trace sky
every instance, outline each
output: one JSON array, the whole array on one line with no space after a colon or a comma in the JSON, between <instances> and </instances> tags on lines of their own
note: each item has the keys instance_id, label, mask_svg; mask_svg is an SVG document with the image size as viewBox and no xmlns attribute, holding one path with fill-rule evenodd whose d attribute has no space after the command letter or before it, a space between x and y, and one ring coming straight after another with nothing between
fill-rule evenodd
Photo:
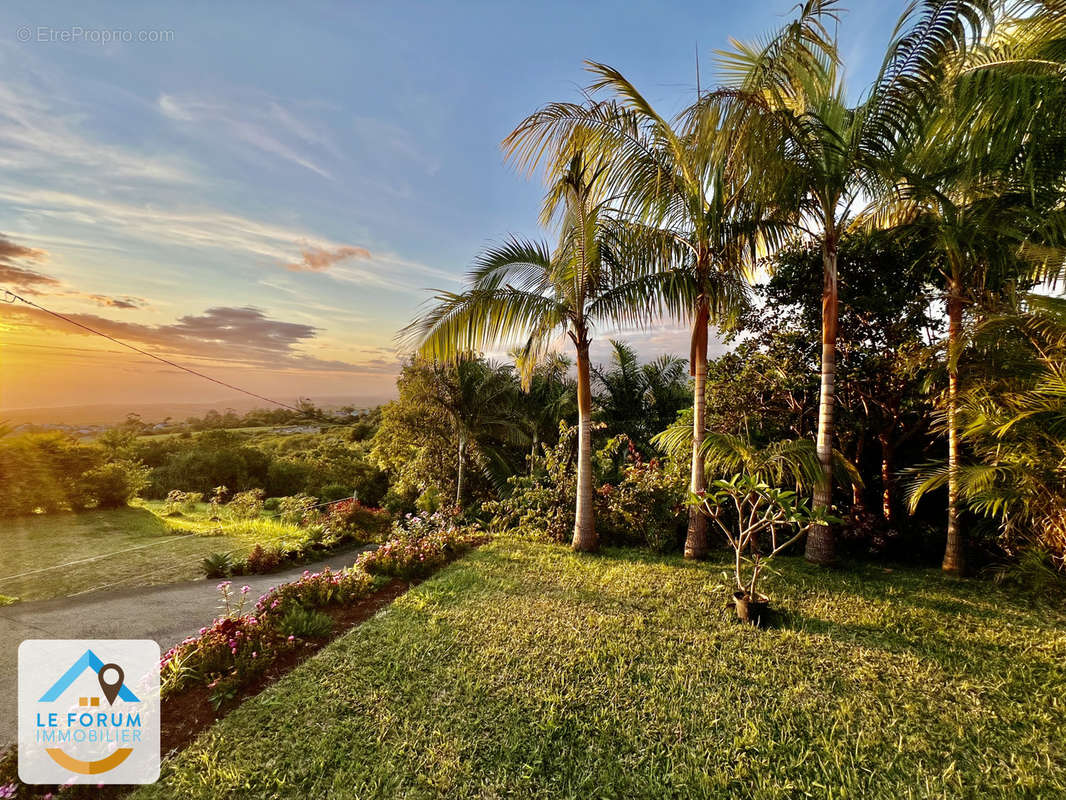
<instances>
[{"instance_id":1,"label":"sky","mask_svg":"<svg viewBox=\"0 0 1066 800\"><path fill-rule=\"evenodd\" d=\"M394 337L437 289L456 290L478 250L509 235L546 236L536 225L544 185L506 165L499 144L519 120L549 101L578 99L586 58L617 66L664 113L673 115L695 97L697 52L704 87L714 82L714 53L733 37L751 41L785 23L795 0L674 2L258 3L6 3L0 9L0 287L114 337L277 400L387 397L400 364ZM0 304L0 409L102 404L222 402L238 397L220 387L152 361L23 303ZM873 76L903 2L850 1L839 32L850 85L857 93ZM648 331L600 331L600 352L607 335L624 335L645 356L687 352L687 331L662 325Z\"/></svg>"}]
</instances>

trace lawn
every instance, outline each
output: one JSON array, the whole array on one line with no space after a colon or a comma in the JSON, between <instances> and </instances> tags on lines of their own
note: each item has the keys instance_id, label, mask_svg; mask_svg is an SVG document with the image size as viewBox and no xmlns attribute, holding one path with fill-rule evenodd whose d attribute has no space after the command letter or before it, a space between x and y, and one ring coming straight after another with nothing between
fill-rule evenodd
<instances>
[{"instance_id":1,"label":"lawn","mask_svg":"<svg viewBox=\"0 0 1066 800\"><path fill-rule=\"evenodd\" d=\"M580 557L563 548L504 539L485 546L398 599L390 609L338 640L266 692L235 710L165 766L161 780L135 797L622 797L853 798L1066 796L1066 628L1061 614L1032 608L983 583L947 581L936 572L863 567L825 572L788 558L765 586L786 614L778 629L755 631L724 616L726 556L704 566L627 551Z\"/></svg>"},{"instance_id":2,"label":"lawn","mask_svg":"<svg viewBox=\"0 0 1066 800\"><path fill-rule=\"evenodd\" d=\"M299 529L271 520L209 522L207 505L184 517L160 517L161 503L145 503L140 506L113 510L54 514L0 519L0 594L30 600L58 597L99 589L166 583L201 577L200 560L209 553L228 550L244 555L258 542L269 545L285 538L299 539ZM215 533L221 523L224 535ZM57 568L34 572L48 566Z\"/></svg>"}]
</instances>

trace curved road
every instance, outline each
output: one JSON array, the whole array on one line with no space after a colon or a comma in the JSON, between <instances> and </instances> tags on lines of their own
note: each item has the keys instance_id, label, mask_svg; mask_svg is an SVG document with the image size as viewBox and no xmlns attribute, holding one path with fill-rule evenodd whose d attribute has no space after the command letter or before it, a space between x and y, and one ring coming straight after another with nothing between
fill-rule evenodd
<instances>
[{"instance_id":1,"label":"curved road","mask_svg":"<svg viewBox=\"0 0 1066 800\"><path fill-rule=\"evenodd\" d=\"M69 638L155 639L164 651L208 625L219 615L220 595L216 588L218 580L201 580L124 590L95 592L77 596L19 603L0 608L0 750L17 740L17 649L22 640ZM298 579L305 570L318 571L328 566L336 570L351 565L360 553L375 546L370 545L334 554L331 558L269 575L238 576L232 579L235 589L248 584L251 604L272 587Z\"/></svg>"}]
</instances>

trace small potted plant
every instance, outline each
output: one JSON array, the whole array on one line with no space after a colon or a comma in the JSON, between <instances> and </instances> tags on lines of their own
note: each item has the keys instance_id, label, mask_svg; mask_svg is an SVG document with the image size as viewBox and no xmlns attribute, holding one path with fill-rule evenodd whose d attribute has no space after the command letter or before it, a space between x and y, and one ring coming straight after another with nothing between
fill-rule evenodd
<instances>
[{"instance_id":1,"label":"small potted plant","mask_svg":"<svg viewBox=\"0 0 1066 800\"><path fill-rule=\"evenodd\" d=\"M697 506L724 534L735 553L734 572L736 584L732 605L743 622L760 626L771 600L756 589L761 572L775 556L800 539L815 524L830 524L840 521L828 515L824 508L811 509L792 491L775 488L755 477L741 473L727 480L715 480L707 490L690 495L690 504Z\"/></svg>"}]
</instances>

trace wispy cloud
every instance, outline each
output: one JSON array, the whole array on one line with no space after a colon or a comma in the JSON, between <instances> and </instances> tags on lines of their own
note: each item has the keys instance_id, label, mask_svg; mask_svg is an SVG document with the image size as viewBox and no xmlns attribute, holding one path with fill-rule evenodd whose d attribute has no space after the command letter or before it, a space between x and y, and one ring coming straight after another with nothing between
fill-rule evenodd
<instances>
[{"instance_id":1,"label":"wispy cloud","mask_svg":"<svg viewBox=\"0 0 1066 800\"><path fill-rule=\"evenodd\" d=\"M35 269L13 263L19 261L39 262L47 258L46 251L19 244L0 233L0 282L26 293L35 294L44 288L53 288L62 285L60 281Z\"/></svg>"},{"instance_id":2,"label":"wispy cloud","mask_svg":"<svg viewBox=\"0 0 1066 800\"><path fill-rule=\"evenodd\" d=\"M100 306L125 310L140 309L148 307L148 302L142 298L130 296L114 296L98 294L85 294L80 296L93 303Z\"/></svg>"},{"instance_id":3,"label":"wispy cloud","mask_svg":"<svg viewBox=\"0 0 1066 800\"><path fill-rule=\"evenodd\" d=\"M92 141L75 131L81 114L76 104L63 104L56 98L43 95L13 84L0 82L0 169L31 172L38 176L53 173L68 180L73 166L87 171L91 174L117 179L132 179L172 183L188 183L194 180L191 172L174 163L173 159L138 152L128 147L117 147Z\"/></svg>"},{"instance_id":4,"label":"wispy cloud","mask_svg":"<svg viewBox=\"0 0 1066 800\"><path fill-rule=\"evenodd\" d=\"M246 257L257 256L266 264L285 265L301 262L304 251L335 253L350 248L359 252L367 249L314 235L308 231L280 226L216 210L187 211L152 207L55 190L23 187L19 188L0 188L0 200L31 215L62 221L93 225L101 229L141 239L155 246L160 242L212 251L225 250ZM414 282L394 277L398 265L406 272L434 279L455 280L455 276L440 270L389 254L372 254L368 253L357 266L350 260L326 273L337 279L412 294L420 294L425 281Z\"/></svg>"},{"instance_id":5,"label":"wispy cloud","mask_svg":"<svg viewBox=\"0 0 1066 800\"><path fill-rule=\"evenodd\" d=\"M330 180L334 180L334 175L304 150L309 144L320 149L334 150L325 144L325 138L275 101L258 98L258 102L249 98L221 100L185 95L161 94L157 104L160 112L170 119L182 125L186 131L195 136L209 135L217 139L220 134L242 145L248 145L265 154L297 165Z\"/></svg>"}]
</instances>

